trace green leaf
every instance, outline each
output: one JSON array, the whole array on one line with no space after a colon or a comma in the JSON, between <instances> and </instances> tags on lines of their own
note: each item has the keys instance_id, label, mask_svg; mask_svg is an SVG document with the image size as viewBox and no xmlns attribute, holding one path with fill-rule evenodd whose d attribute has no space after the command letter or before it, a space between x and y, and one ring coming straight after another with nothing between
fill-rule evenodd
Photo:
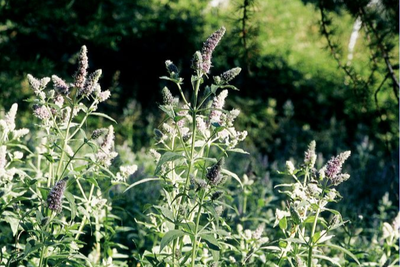
<instances>
[{"instance_id":1,"label":"green leaf","mask_svg":"<svg viewBox=\"0 0 400 267\"><path fill-rule=\"evenodd\" d=\"M13 234L13 236L17 236L16 235L18 231L19 221L19 219L8 215L6 216L5 217L5 221L9 223ZM7 212L4 212L3 215L7 215L5 213Z\"/></svg>"},{"instance_id":2,"label":"green leaf","mask_svg":"<svg viewBox=\"0 0 400 267\"><path fill-rule=\"evenodd\" d=\"M241 181L238 176L234 173L230 171L225 169L221 169L221 173L222 173L231 177L238 181L241 187L242 189L243 187L243 185Z\"/></svg>"},{"instance_id":3,"label":"green leaf","mask_svg":"<svg viewBox=\"0 0 400 267\"><path fill-rule=\"evenodd\" d=\"M312 242L315 243L318 241L321 235L321 232L319 231L315 233L312 238Z\"/></svg>"},{"instance_id":4,"label":"green leaf","mask_svg":"<svg viewBox=\"0 0 400 267\"><path fill-rule=\"evenodd\" d=\"M175 117L175 113L171 106L161 105L158 107L167 114L169 118L174 119Z\"/></svg>"},{"instance_id":5,"label":"green leaf","mask_svg":"<svg viewBox=\"0 0 400 267\"><path fill-rule=\"evenodd\" d=\"M168 219L172 222L174 222L174 217L173 212L168 209L169 208L163 207L158 207L160 210L163 216Z\"/></svg>"},{"instance_id":6,"label":"green leaf","mask_svg":"<svg viewBox=\"0 0 400 267\"><path fill-rule=\"evenodd\" d=\"M282 248L286 248L288 244L286 241L280 240L279 243L279 247Z\"/></svg>"},{"instance_id":7,"label":"green leaf","mask_svg":"<svg viewBox=\"0 0 400 267\"><path fill-rule=\"evenodd\" d=\"M220 88L226 88L234 90L239 91L239 89L232 85L225 85Z\"/></svg>"},{"instance_id":8,"label":"green leaf","mask_svg":"<svg viewBox=\"0 0 400 267\"><path fill-rule=\"evenodd\" d=\"M124 193L130 189L140 184L145 183L151 181L158 181L163 179L157 178L145 178L143 179L142 179L128 186L124 191Z\"/></svg>"},{"instance_id":9,"label":"green leaf","mask_svg":"<svg viewBox=\"0 0 400 267\"><path fill-rule=\"evenodd\" d=\"M46 153L41 154L51 163L54 163L55 161L53 157L50 155L52 154Z\"/></svg>"},{"instance_id":10,"label":"green leaf","mask_svg":"<svg viewBox=\"0 0 400 267\"><path fill-rule=\"evenodd\" d=\"M306 243L305 241L298 238L288 238L284 240L288 241L286 242L290 242L300 244L306 244Z\"/></svg>"},{"instance_id":11,"label":"green leaf","mask_svg":"<svg viewBox=\"0 0 400 267\"><path fill-rule=\"evenodd\" d=\"M346 249L337 245L331 244L325 244L325 245L334 249L336 249L343 252L348 255L360 266L360 263L355 255Z\"/></svg>"},{"instance_id":12,"label":"green leaf","mask_svg":"<svg viewBox=\"0 0 400 267\"><path fill-rule=\"evenodd\" d=\"M297 210L295 210L293 206L290 206L289 210L290 210L291 217L294 223L297 225L301 224L301 219L299 213L298 214Z\"/></svg>"},{"instance_id":13,"label":"green leaf","mask_svg":"<svg viewBox=\"0 0 400 267\"><path fill-rule=\"evenodd\" d=\"M230 149L227 149L228 152L233 152L243 154L249 155L250 153L240 148L234 148Z\"/></svg>"},{"instance_id":14,"label":"green leaf","mask_svg":"<svg viewBox=\"0 0 400 267\"><path fill-rule=\"evenodd\" d=\"M91 225L90 217L90 214L88 212L84 207L80 206L79 206L77 210L79 211L79 213L85 216Z\"/></svg>"},{"instance_id":15,"label":"green leaf","mask_svg":"<svg viewBox=\"0 0 400 267\"><path fill-rule=\"evenodd\" d=\"M34 154L33 153L27 146L21 144L17 144L9 143L6 145L9 147L17 147L26 151L30 153L30 154Z\"/></svg>"},{"instance_id":16,"label":"green leaf","mask_svg":"<svg viewBox=\"0 0 400 267\"><path fill-rule=\"evenodd\" d=\"M96 187L100 187L99 186L96 179L94 177L90 177L86 179L88 182L96 186Z\"/></svg>"},{"instance_id":17,"label":"green leaf","mask_svg":"<svg viewBox=\"0 0 400 267\"><path fill-rule=\"evenodd\" d=\"M179 223L178 225L181 225L184 230L191 235L194 234L195 230L195 224L192 222L187 222L183 223Z\"/></svg>"},{"instance_id":18,"label":"green leaf","mask_svg":"<svg viewBox=\"0 0 400 267\"><path fill-rule=\"evenodd\" d=\"M286 217L283 217L279 222L279 226L281 230L286 230L287 228L287 221Z\"/></svg>"},{"instance_id":19,"label":"green leaf","mask_svg":"<svg viewBox=\"0 0 400 267\"><path fill-rule=\"evenodd\" d=\"M199 236L205 241L210 249L218 251L220 250L220 248L217 240L213 235L209 234L200 234Z\"/></svg>"},{"instance_id":20,"label":"green leaf","mask_svg":"<svg viewBox=\"0 0 400 267\"><path fill-rule=\"evenodd\" d=\"M325 208L323 209L326 211L328 211L334 214L335 215L341 215L339 211L331 209Z\"/></svg>"},{"instance_id":21,"label":"green leaf","mask_svg":"<svg viewBox=\"0 0 400 267\"><path fill-rule=\"evenodd\" d=\"M217 89L221 87L213 84L211 86L211 92L214 94L216 94L216 91L219 90Z\"/></svg>"},{"instance_id":22,"label":"green leaf","mask_svg":"<svg viewBox=\"0 0 400 267\"><path fill-rule=\"evenodd\" d=\"M172 161L183 158L183 157L182 153L172 152L166 152L161 156L156 168L155 173L157 174L161 170L161 166L165 163L171 161Z\"/></svg>"},{"instance_id":23,"label":"green leaf","mask_svg":"<svg viewBox=\"0 0 400 267\"><path fill-rule=\"evenodd\" d=\"M107 115L103 113L96 112L92 112L94 113L91 113L91 115L102 117L103 117L117 124L117 120L116 122L114 119Z\"/></svg>"},{"instance_id":24,"label":"green leaf","mask_svg":"<svg viewBox=\"0 0 400 267\"><path fill-rule=\"evenodd\" d=\"M341 266L335 259L324 255L320 255L316 254L312 256L315 258L317 258L325 260L330 262L336 266Z\"/></svg>"},{"instance_id":25,"label":"green leaf","mask_svg":"<svg viewBox=\"0 0 400 267\"><path fill-rule=\"evenodd\" d=\"M71 211L71 221L73 221L76 216L76 212L77 210L75 202L75 198L74 197L70 192L66 191L65 190L64 195L69 203Z\"/></svg>"},{"instance_id":26,"label":"green leaf","mask_svg":"<svg viewBox=\"0 0 400 267\"><path fill-rule=\"evenodd\" d=\"M183 119L187 117L185 116L176 116L173 118L174 122L178 122Z\"/></svg>"},{"instance_id":27,"label":"green leaf","mask_svg":"<svg viewBox=\"0 0 400 267\"><path fill-rule=\"evenodd\" d=\"M186 235L186 233L180 230L171 230L165 234L161 240L160 248L160 252L162 251L164 247L166 247L169 243L178 238L182 236Z\"/></svg>"}]
</instances>

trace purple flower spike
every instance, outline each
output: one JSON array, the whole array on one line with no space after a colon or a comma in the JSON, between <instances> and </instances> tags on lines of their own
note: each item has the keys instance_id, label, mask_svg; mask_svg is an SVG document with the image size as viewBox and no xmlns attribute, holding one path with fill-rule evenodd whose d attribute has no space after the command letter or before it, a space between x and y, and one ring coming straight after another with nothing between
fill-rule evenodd
<instances>
[{"instance_id":1,"label":"purple flower spike","mask_svg":"<svg viewBox=\"0 0 400 267\"><path fill-rule=\"evenodd\" d=\"M48 196L47 201L48 208L56 212L60 212L62 209L62 200L66 186L68 179L68 177L66 177L61 180L57 182L51 190Z\"/></svg>"},{"instance_id":2,"label":"purple flower spike","mask_svg":"<svg viewBox=\"0 0 400 267\"><path fill-rule=\"evenodd\" d=\"M74 76L75 82L75 86L78 88L83 89L83 88L85 85L87 73L88 65L87 49L86 46L82 46L81 50L80 51L78 62L78 69Z\"/></svg>"},{"instance_id":3,"label":"purple flower spike","mask_svg":"<svg viewBox=\"0 0 400 267\"><path fill-rule=\"evenodd\" d=\"M226 30L223 26L217 31L215 32L204 42L203 47L201 52L202 56L202 71L205 73L209 73L211 66L211 61L212 53L224 34Z\"/></svg>"}]
</instances>

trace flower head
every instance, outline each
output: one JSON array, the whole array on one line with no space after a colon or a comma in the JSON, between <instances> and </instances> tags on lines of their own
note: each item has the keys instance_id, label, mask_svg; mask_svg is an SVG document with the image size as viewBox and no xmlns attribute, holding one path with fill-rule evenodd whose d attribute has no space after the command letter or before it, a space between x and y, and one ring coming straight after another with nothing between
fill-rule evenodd
<instances>
[{"instance_id":1,"label":"flower head","mask_svg":"<svg viewBox=\"0 0 400 267\"><path fill-rule=\"evenodd\" d=\"M61 94L67 95L69 92L69 85L63 80L57 76L56 75L52 75L52 78L54 89Z\"/></svg>"},{"instance_id":2,"label":"flower head","mask_svg":"<svg viewBox=\"0 0 400 267\"><path fill-rule=\"evenodd\" d=\"M101 129L97 129L92 132L91 139L96 140L98 138L106 132L107 132L107 129L105 128L99 128Z\"/></svg>"},{"instance_id":3,"label":"flower head","mask_svg":"<svg viewBox=\"0 0 400 267\"><path fill-rule=\"evenodd\" d=\"M203 60L202 55L200 51L196 51L194 55L193 56L192 61L191 68L197 71L200 70L202 70L203 62Z\"/></svg>"},{"instance_id":4,"label":"flower head","mask_svg":"<svg viewBox=\"0 0 400 267\"><path fill-rule=\"evenodd\" d=\"M312 168L315 164L316 160L317 157L315 152L316 144L315 140L314 140L309 144L308 149L305 153L304 163L308 166Z\"/></svg>"},{"instance_id":5,"label":"flower head","mask_svg":"<svg viewBox=\"0 0 400 267\"><path fill-rule=\"evenodd\" d=\"M66 177L61 180L57 182L51 190L47 198L47 204L49 209L54 211L59 212L62 210L62 200L68 179L68 177Z\"/></svg>"},{"instance_id":6,"label":"flower head","mask_svg":"<svg viewBox=\"0 0 400 267\"><path fill-rule=\"evenodd\" d=\"M79 54L78 63L78 69L74 76L75 82L75 86L78 88L83 89L83 88L85 85L87 73L88 63L87 50L86 46L82 46Z\"/></svg>"},{"instance_id":7,"label":"flower head","mask_svg":"<svg viewBox=\"0 0 400 267\"><path fill-rule=\"evenodd\" d=\"M342 153L335 157L332 157L324 167L325 169L324 171L327 178L331 180L334 185L336 185L348 179L350 175L346 174L341 174L342 166L346 159L350 156L351 152L347 151Z\"/></svg>"},{"instance_id":8,"label":"flower head","mask_svg":"<svg viewBox=\"0 0 400 267\"><path fill-rule=\"evenodd\" d=\"M253 233L252 235L254 239L260 239L265 228L265 223L261 223Z\"/></svg>"},{"instance_id":9,"label":"flower head","mask_svg":"<svg viewBox=\"0 0 400 267\"><path fill-rule=\"evenodd\" d=\"M12 133L13 135L13 139L18 139L28 134L29 133L29 129L25 128L21 128L23 129L14 130Z\"/></svg>"},{"instance_id":10,"label":"flower head","mask_svg":"<svg viewBox=\"0 0 400 267\"><path fill-rule=\"evenodd\" d=\"M108 90L104 90L106 91L103 91L98 94L98 98L99 102L103 102L109 98L110 98L111 94L112 93Z\"/></svg>"},{"instance_id":11,"label":"flower head","mask_svg":"<svg viewBox=\"0 0 400 267\"><path fill-rule=\"evenodd\" d=\"M30 85L34 90L35 92L40 90L41 84L39 80L35 78L30 74L27 75L28 81Z\"/></svg>"},{"instance_id":12,"label":"flower head","mask_svg":"<svg viewBox=\"0 0 400 267\"><path fill-rule=\"evenodd\" d=\"M37 95L39 95L41 91L45 88L47 84L50 80L51 79L47 77L40 79L41 80L35 78L30 74L27 75L28 81L29 83L34 90L34 93Z\"/></svg>"},{"instance_id":13,"label":"flower head","mask_svg":"<svg viewBox=\"0 0 400 267\"><path fill-rule=\"evenodd\" d=\"M6 156L7 150L6 146L2 145L4 146L0 146L0 170L4 170L7 163Z\"/></svg>"},{"instance_id":14,"label":"flower head","mask_svg":"<svg viewBox=\"0 0 400 267\"><path fill-rule=\"evenodd\" d=\"M236 77L241 72L241 68L237 67L232 69L231 69L223 73L218 77L220 77L220 81L219 84L224 84L228 83Z\"/></svg>"},{"instance_id":15,"label":"flower head","mask_svg":"<svg viewBox=\"0 0 400 267\"><path fill-rule=\"evenodd\" d=\"M49 119L51 115L50 112L45 106L41 105L34 105L33 108L33 114L38 118L42 120L44 120Z\"/></svg>"},{"instance_id":16,"label":"flower head","mask_svg":"<svg viewBox=\"0 0 400 267\"><path fill-rule=\"evenodd\" d=\"M226 30L223 26L220 29L215 32L204 42L203 47L201 51L202 59L202 66L201 68L204 73L209 73L211 66L211 60L212 54L214 50L223 36Z\"/></svg>"},{"instance_id":17,"label":"flower head","mask_svg":"<svg viewBox=\"0 0 400 267\"><path fill-rule=\"evenodd\" d=\"M211 123L221 123L220 117L221 118L222 111L221 111L225 103L225 100L228 94L228 90L223 90L218 96L214 97L214 99L212 105L212 110L211 110L209 119Z\"/></svg>"},{"instance_id":18,"label":"flower head","mask_svg":"<svg viewBox=\"0 0 400 267\"><path fill-rule=\"evenodd\" d=\"M18 104L14 103L11 107L8 113L6 114L5 119L6 124L9 131L13 131L15 128L15 121L16 115L18 108Z\"/></svg>"},{"instance_id":19,"label":"flower head","mask_svg":"<svg viewBox=\"0 0 400 267\"><path fill-rule=\"evenodd\" d=\"M172 105L176 104L177 101L174 98L172 94L168 88L166 87L164 87L161 92L163 100L163 104L166 105Z\"/></svg>"},{"instance_id":20,"label":"flower head","mask_svg":"<svg viewBox=\"0 0 400 267\"><path fill-rule=\"evenodd\" d=\"M112 125L110 125L108 129L108 131L102 143L101 142L100 148L96 155L97 159L104 165L107 166L111 165L111 160L115 158L115 157L119 154L114 151L112 151L112 147L114 146L114 129Z\"/></svg>"},{"instance_id":21,"label":"flower head","mask_svg":"<svg viewBox=\"0 0 400 267\"><path fill-rule=\"evenodd\" d=\"M79 95L89 96L92 92L96 89L97 83L102 73L102 70L99 69L94 72L90 74L83 87L79 91Z\"/></svg>"},{"instance_id":22,"label":"flower head","mask_svg":"<svg viewBox=\"0 0 400 267\"><path fill-rule=\"evenodd\" d=\"M222 176L220 172L221 172L221 169L224 162L224 158L221 158L217 163L210 168L209 169L206 175L206 176L209 181L211 185L215 186L221 183L223 177Z\"/></svg>"},{"instance_id":23,"label":"flower head","mask_svg":"<svg viewBox=\"0 0 400 267\"><path fill-rule=\"evenodd\" d=\"M286 161L286 169L288 173L292 175L294 174L295 168L292 162L290 161Z\"/></svg>"},{"instance_id":24,"label":"flower head","mask_svg":"<svg viewBox=\"0 0 400 267\"><path fill-rule=\"evenodd\" d=\"M54 101L55 105L56 105L61 108L62 108L62 107L64 103L64 99L62 95L61 94L57 94L54 98Z\"/></svg>"}]
</instances>

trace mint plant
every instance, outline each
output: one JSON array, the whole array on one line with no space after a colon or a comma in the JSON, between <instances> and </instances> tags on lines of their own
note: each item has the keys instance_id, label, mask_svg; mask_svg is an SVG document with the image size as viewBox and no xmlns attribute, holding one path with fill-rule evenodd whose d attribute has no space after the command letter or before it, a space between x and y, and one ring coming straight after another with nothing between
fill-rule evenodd
<instances>
[{"instance_id":1,"label":"mint plant","mask_svg":"<svg viewBox=\"0 0 400 267\"><path fill-rule=\"evenodd\" d=\"M247 136L247 131L237 131L234 126L234 120L240 114L239 110L225 110L224 105L229 89L238 90L228 83L240 73L241 68L234 68L214 77L211 85L201 86L206 82L211 66L212 53L226 31L223 26L208 38L204 44L202 50L195 53L192 60L192 68L194 72L190 80L191 90L181 88L184 84L177 67L169 59L165 62L168 75L160 78L175 83L176 88L172 91L166 87L162 89L163 103L160 108L165 114L165 120L159 128L154 130L155 137L157 141L157 150L152 150L156 163L156 171L157 178L150 178L144 181L159 180L163 183L163 192L162 199L159 204L154 206L149 215L152 221L143 223L161 239L155 241L152 251L146 251L142 260L144 265L151 264L155 266L161 264L171 266L201 266L213 264L217 265L220 259L221 242L229 236L224 225L224 221L220 216L220 209L223 204L224 187L223 183L230 177L235 179L240 183L238 176L224 168L224 160L232 152L246 153L235 146ZM175 96L172 92L177 92L179 97Z\"/></svg>"},{"instance_id":2,"label":"mint plant","mask_svg":"<svg viewBox=\"0 0 400 267\"><path fill-rule=\"evenodd\" d=\"M277 209L274 227L279 226L285 238L282 238L279 243L279 247L278 266L284 266L284 262L289 262L293 266L316 266L321 261L326 261L334 265L339 265L339 257L331 257L324 254L324 247L339 251L351 257L355 262L359 263L356 257L348 250L329 241L334 237L330 232L346 223L339 212L328 207L328 203L337 202L341 197L335 187L348 179L351 176L345 173L341 173L343 164L350 155L350 151L344 152L335 157L332 157L321 169L317 170L315 166L317 155L315 151L316 144L313 140L305 153L304 162L297 170L291 161L286 162L287 169L285 173L294 179L294 183L283 184L277 185L276 188L285 188L285 190L280 192L286 194L289 198L286 206L284 210ZM333 215L329 220L327 214Z\"/></svg>"},{"instance_id":3,"label":"mint plant","mask_svg":"<svg viewBox=\"0 0 400 267\"><path fill-rule=\"evenodd\" d=\"M7 266L58 266L62 265L85 266L126 266L126 262L114 261L119 255L117 249L125 248L112 242L112 237L117 229L113 229L116 217L112 215L111 201L107 193L114 185L125 184L125 179L136 170L136 166L123 166L115 173L111 164L117 154L114 150L114 130L112 125L92 131L87 129L87 121L93 117L101 117L115 121L105 114L97 112L99 104L110 98L110 90L102 91L98 82L101 75L101 69L88 74L88 64L87 49L83 45L78 58L78 69L71 84L55 75L38 79L28 73L28 80L36 98L29 100L33 109L33 114L37 119L37 129L31 137L35 146L31 150L18 141L29 132L25 129L16 130L14 121L18 105L13 105L10 111L1 122L1 133L0 160L2 192L1 199L1 222L7 222L12 231L2 230L2 252L1 263ZM88 235L92 235L94 242L89 248L86 240ZM50 89L48 85L51 80L53 85ZM82 250L90 251L83 255Z\"/></svg>"}]
</instances>

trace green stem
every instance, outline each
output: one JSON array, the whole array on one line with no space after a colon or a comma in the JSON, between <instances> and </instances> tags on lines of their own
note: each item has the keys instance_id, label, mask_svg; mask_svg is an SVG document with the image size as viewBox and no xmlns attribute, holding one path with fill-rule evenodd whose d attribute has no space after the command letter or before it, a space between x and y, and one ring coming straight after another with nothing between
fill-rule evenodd
<instances>
[{"instance_id":1,"label":"green stem","mask_svg":"<svg viewBox=\"0 0 400 267\"><path fill-rule=\"evenodd\" d=\"M193 163L194 157L195 144L196 136L196 123L197 103L198 93L200 85L201 79L198 79L196 83L195 89L194 91L192 112L192 135L191 146L189 163L187 175L186 179L183 193L185 193L190 180L190 174L192 170Z\"/></svg>"},{"instance_id":2,"label":"green stem","mask_svg":"<svg viewBox=\"0 0 400 267\"><path fill-rule=\"evenodd\" d=\"M78 230L78 232L75 237L75 240L78 240L81 233L83 229L86 224L87 219L88 218L84 217ZM87 200L88 205L90 204L93 193L94 188L94 184L92 184L89 196ZM85 198L85 195L84 196Z\"/></svg>"},{"instance_id":3,"label":"green stem","mask_svg":"<svg viewBox=\"0 0 400 267\"><path fill-rule=\"evenodd\" d=\"M184 95L181 87L179 83L176 83L178 87L178 88L183 100L188 107L189 105Z\"/></svg>"},{"instance_id":4,"label":"green stem","mask_svg":"<svg viewBox=\"0 0 400 267\"><path fill-rule=\"evenodd\" d=\"M48 250L48 246L46 244L42 249L40 255L40 259L38 267L46 266L44 265L45 261L45 255L46 255ZM53 218L53 214L52 212L48 221L45 226L44 230L41 234L42 242L45 243L45 237L43 233L47 233L48 230L50 225ZM47 208L46 210L48 210Z\"/></svg>"},{"instance_id":5,"label":"green stem","mask_svg":"<svg viewBox=\"0 0 400 267\"><path fill-rule=\"evenodd\" d=\"M48 247L47 246L45 247L41 250L41 254L40 258L39 267L45 266L44 264L43 266L44 260L44 256L47 252Z\"/></svg>"},{"instance_id":6,"label":"green stem","mask_svg":"<svg viewBox=\"0 0 400 267\"><path fill-rule=\"evenodd\" d=\"M309 241L308 243L309 243L308 260L308 265L306 266L311 267L312 265L312 252L314 244L313 243L312 239L315 233L317 223L319 214L320 212L320 208L318 207L313 224L312 230Z\"/></svg>"},{"instance_id":7,"label":"green stem","mask_svg":"<svg viewBox=\"0 0 400 267\"><path fill-rule=\"evenodd\" d=\"M205 194L205 193L202 189L202 194L200 198L200 202L198 208L198 212L196 220L195 229L194 241L192 251L192 257L191 266L194 267L195 265L195 261L197 253L197 237L200 220L201 215L201 211L204 198Z\"/></svg>"},{"instance_id":8,"label":"green stem","mask_svg":"<svg viewBox=\"0 0 400 267\"><path fill-rule=\"evenodd\" d=\"M63 177L64 173L66 172L67 168L71 162L75 157L79 151L87 142L86 140L85 142L83 142L80 146L75 152L72 157L70 157L65 167L64 168L63 172L61 173L60 177Z\"/></svg>"}]
</instances>

